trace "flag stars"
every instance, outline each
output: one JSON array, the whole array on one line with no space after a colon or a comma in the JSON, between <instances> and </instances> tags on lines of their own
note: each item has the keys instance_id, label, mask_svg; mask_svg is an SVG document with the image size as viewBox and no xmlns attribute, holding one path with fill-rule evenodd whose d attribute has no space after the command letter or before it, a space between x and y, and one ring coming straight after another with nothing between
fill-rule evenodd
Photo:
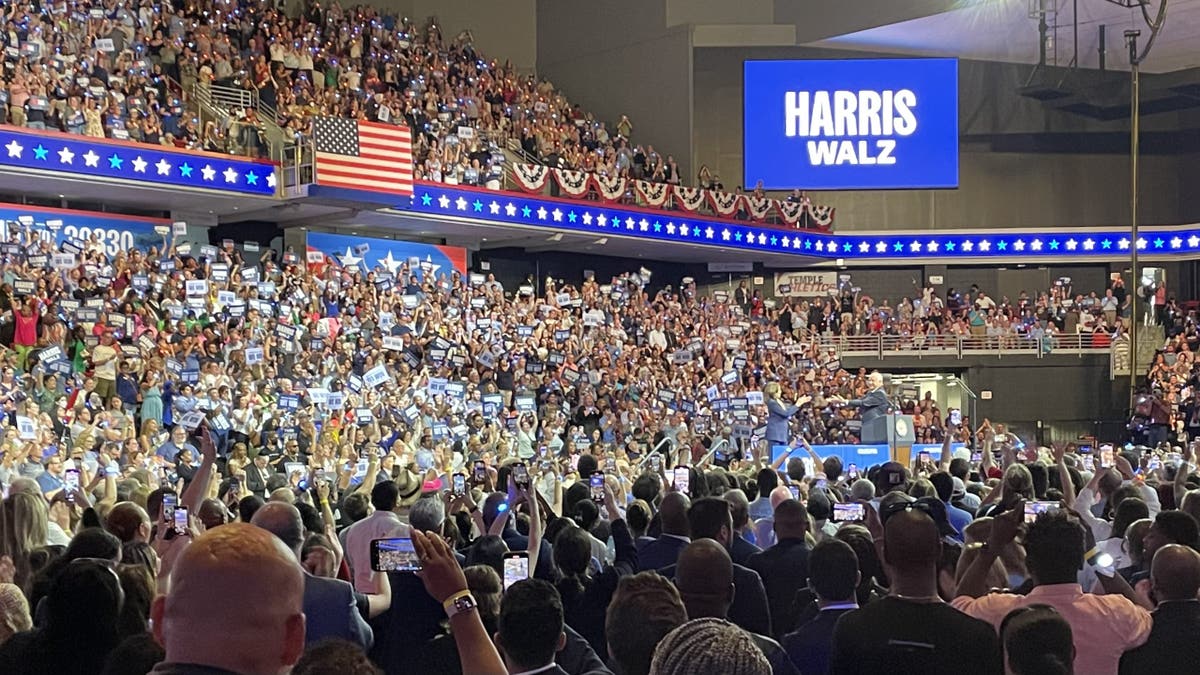
<instances>
[{"instance_id":1,"label":"flag stars","mask_svg":"<svg viewBox=\"0 0 1200 675\"><path fill-rule=\"evenodd\" d=\"M204 181L211 182L213 181L217 172L211 165L207 164L201 169L202 176Z\"/></svg>"},{"instance_id":2,"label":"flag stars","mask_svg":"<svg viewBox=\"0 0 1200 675\"><path fill-rule=\"evenodd\" d=\"M178 167L180 175L186 178L191 178L193 171L193 167L186 163L180 165ZM276 179L273 171L267 175L267 186L273 189L276 184Z\"/></svg>"},{"instance_id":3,"label":"flag stars","mask_svg":"<svg viewBox=\"0 0 1200 675\"><path fill-rule=\"evenodd\" d=\"M812 241L807 239L806 238L803 242L803 246L805 250L811 250L812 248Z\"/></svg>"},{"instance_id":4,"label":"flag stars","mask_svg":"<svg viewBox=\"0 0 1200 675\"><path fill-rule=\"evenodd\" d=\"M484 205L482 201L476 199L472 204L473 211L478 213L482 213Z\"/></svg>"},{"instance_id":5,"label":"flag stars","mask_svg":"<svg viewBox=\"0 0 1200 675\"><path fill-rule=\"evenodd\" d=\"M98 163L101 157L93 151L89 149L89 151L83 155L85 162L85 166L88 167L98 168Z\"/></svg>"},{"instance_id":6,"label":"flag stars","mask_svg":"<svg viewBox=\"0 0 1200 675\"><path fill-rule=\"evenodd\" d=\"M944 244L944 250L948 252L953 252L955 249L955 242L949 241Z\"/></svg>"},{"instance_id":7,"label":"flag stars","mask_svg":"<svg viewBox=\"0 0 1200 675\"><path fill-rule=\"evenodd\" d=\"M145 173L148 163L139 155L132 160L134 172L139 173Z\"/></svg>"},{"instance_id":8,"label":"flag stars","mask_svg":"<svg viewBox=\"0 0 1200 675\"><path fill-rule=\"evenodd\" d=\"M627 217L625 223L627 227L627 229L631 227L634 223L635 222L633 218L631 217ZM616 220L615 218L614 221Z\"/></svg>"},{"instance_id":9,"label":"flag stars","mask_svg":"<svg viewBox=\"0 0 1200 675\"><path fill-rule=\"evenodd\" d=\"M231 167L227 167L227 168L223 173L226 183L231 184L236 183L238 178L238 172Z\"/></svg>"},{"instance_id":10,"label":"flag stars","mask_svg":"<svg viewBox=\"0 0 1200 675\"><path fill-rule=\"evenodd\" d=\"M34 148L34 155L36 160L46 161L49 150L39 143L39 145Z\"/></svg>"},{"instance_id":11,"label":"flag stars","mask_svg":"<svg viewBox=\"0 0 1200 675\"><path fill-rule=\"evenodd\" d=\"M1108 250L1112 248L1112 243L1113 243L1110 239L1106 238L1101 241L1101 249ZM1125 244L1125 248L1128 248L1128 242L1126 239Z\"/></svg>"},{"instance_id":12,"label":"flag stars","mask_svg":"<svg viewBox=\"0 0 1200 675\"><path fill-rule=\"evenodd\" d=\"M667 228L667 233L673 235L675 232L675 226L673 222L672 223L668 223Z\"/></svg>"},{"instance_id":13,"label":"flag stars","mask_svg":"<svg viewBox=\"0 0 1200 675\"><path fill-rule=\"evenodd\" d=\"M1066 247L1068 251L1075 251L1078 246L1078 242L1072 238L1073 239L1068 239L1065 243Z\"/></svg>"},{"instance_id":14,"label":"flag stars","mask_svg":"<svg viewBox=\"0 0 1200 675\"><path fill-rule=\"evenodd\" d=\"M259 177L255 172L251 170L245 173L244 175L247 185L257 186Z\"/></svg>"},{"instance_id":15,"label":"flag stars","mask_svg":"<svg viewBox=\"0 0 1200 675\"><path fill-rule=\"evenodd\" d=\"M849 242L845 242L844 244L843 242L843 252L848 253L852 252L852 246Z\"/></svg>"},{"instance_id":16,"label":"flag stars","mask_svg":"<svg viewBox=\"0 0 1200 675\"><path fill-rule=\"evenodd\" d=\"M67 147L63 147L57 152L61 164L73 165L73 161L75 154Z\"/></svg>"},{"instance_id":17,"label":"flag stars","mask_svg":"<svg viewBox=\"0 0 1200 675\"><path fill-rule=\"evenodd\" d=\"M979 250L982 252L988 252L991 246L989 240L981 240L978 245Z\"/></svg>"},{"instance_id":18,"label":"flag stars","mask_svg":"<svg viewBox=\"0 0 1200 675\"><path fill-rule=\"evenodd\" d=\"M723 229L721 233L722 239L724 241L729 241L731 236L731 232L727 229Z\"/></svg>"},{"instance_id":19,"label":"flag stars","mask_svg":"<svg viewBox=\"0 0 1200 675\"><path fill-rule=\"evenodd\" d=\"M921 242L917 241L911 242L909 247L911 252L920 252L922 248Z\"/></svg>"},{"instance_id":20,"label":"flag stars","mask_svg":"<svg viewBox=\"0 0 1200 675\"><path fill-rule=\"evenodd\" d=\"M510 202L505 205L505 211L507 216L511 217L515 216L516 211L516 207Z\"/></svg>"},{"instance_id":21,"label":"flag stars","mask_svg":"<svg viewBox=\"0 0 1200 675\"><path fill-rule=\"evenodd\" d=\"M530 218L532 213L532 209L527 205L526 205L521 208L522 218Z\"/></svg>"},{"instance_id":22,"label":"flag stars","mask_svg":"<svg viewBox=\"0 0 1200 675\"><path fill-rule=\"evenodd\" d=\"M795 250L799 250L801 247L801 239L799 238L795 238L792 242L792 248Z\"/></svg>"},{"instance_id":23,"label":"flag stars","mask_svg":"<svg viewBox=\"0 0 1200 675\"><path fill-rule=\"evenodd\" d=\"M1007 241L1003 240L997 241L996 248L1000 251L1006 251L1008 246Z\"/></svg>"},{"instance_id":24,"label":"flag stars","mask_svg":"<svg viewBox=\"0 0 1200 675\"><path fill-rule=\"evenodd\" d=\"M972 252L974 247L973 241L969 240L964 240L960 247L964 252Z\"/></svg>"},{"instance_id":25,"label":"flag stars","mask_svg":"<svg viewBox=\"0 0 1200 675\"><path fill-rule=\"evenodd\" d=\"M596 219L598 226L603 227L607 227L608 218L603 214L599 214Z\"/></svg>"},{"instance_id":26,"label":"flag stars","mask_svg":"<svg viewBox=\"0 0 1200 675\"><path fill-rule=\"evenodd\" d=\"M740 242L742 241L742 232L738 231L734 232L734 237L735 241Z\"/></svg>"},{"instance_id":27,"label":"flag stars","mask_svg":"<svg viewBox=\"0 0 1200 675\"><path fill-rule=\"evenodd\" d=\"M574 211L570 211L567 215L568 221L571 223L576 223L578 216Z\"/></svg>"},{"instance_id":28,"label":"flag stars","mask_svg":"<svg viewBox=\"0 0 1200 675\"><path fill-rule=\"evenodd\" d=\"M885 241L880 241L876 243L875 248L876 253L881 254L886 253L887 249L887 245Z\"/></svg>"},{"instance_id":29,"label":"flag stars","mask_svg":"<svg viewBox=\"0 0 1200 675\"><path fill-rule=\"evenodd\" d=\"M545 208L540 206L536 212L539 220L546 220L548 213Z\"/></svg>"},{"instance_id":30,"label":"flag stars","mask_svg":"<svg viewBox=\"0 0 1200 675\"><path fill-rule=\"evenodd\" d=\"M1182 239L1177 236L1170 239L1170 245L1172 249L1177 249L1181 248L1182 244Z\"/></svg>"},{"instance_id":31,"label":"flag stars","mask_svg":"<svg viewBox=\"0 0 1200 675\"><path fill-rule=\"evenodd\" d=\"M1031 250L1036 251L1041 251L1043 246L1041 240L1035 239L1030 242L1030 246Z\"/></svg>"},{"instance_id":32,"label":"flag stars","mask_svg":"<svg viewBox=\"0 0 1200 675\"><path fill-rule=\"evenodd\" d=\"M554 222L561 222L563 217L563 213L560 209L556 208L551 212Z\"/></svg>"},{"instance_id":33,"label":"flag stars","mask_svg":"<svg viewBox=\"0 0 1200 675\"><path fill-rule=\"evenodd\" d=\"M447 195L443 194L437 200L441 209L448 209L450 204L450 200Z\"/></svg>"},{"instance_id":34,"label":"flag stars","mask_svg":"<svg viewBox=\"0 0 1200 675\"><path fill-rule=\"evenodd\" d=\"M1019 252L1024 250L1026 246L1024 240L1019 239L1014 242L1013 246L1015 250Z\"/></svg>"},{"instance_id":35,"label":"flag stars","mask_svg":"<svg viewBox=\"0 0 1200 675\"><path fill-rule=\"evenodd\" d=\"M896 241L893 245L894 252L899 253L904 251L904 246L902 242Z\"/></svg>"},{"instance_id":36,"label":"flag stars","mask_svg":"<svg viewBox=\"0 0 1200 675\"><path fill-rule=\"evenodd\" d=\"M765 234L761 233L758 236L758 243L761 245L765 245L767 240Z\"/></svg>"},{"instance_id":37,"label":"flag stars","mask_svg":"<svg viewBox=\"0 0 1200 675\"><path fill-rule=\"evenodd\" d=\"M108 161L111 169L121 170L123 168L123 164L124 160L119 156L115 153L108 158Z\"/></svg>"},{"instance_id":38,"label":"flag stars","mask_svg":"<svg viewBox=\"0 0 1200 675\"><path fill-rule=\"evenodd\" d=\"M1082 242L1083 250L1090 251L1094 249L1095 243L1092 239L1088 238Z\"/></svg>"},{"instance_id":39,"label":"flag stars","mask_svg":"<svg viewBox=\"0 0 1200 675\"><path fill-rule=\"evenodd\" d=\"M591 225L592 221L592 217L589 212L585 212L582 217L582 219L585 225Z\"/></svg>"},{"instance_id":40,"label":"flag stars","mask_svg":"<svg viewBox=\"0 0 1200 675\"><path fill-rule=\"evenodd\" d=\"M712 227L708 227L704 232L706 239L713 239L714 231ZM785 239L785 245L786 247L786 238Z\"/></svg>"},{"instance_id":41,"label":"flag stars","mask_svg":"<svg viewBox=\"0 0 1200 675\"><path fill-rule=\"evenodd\" d=\"M1130 246L1130 241L1126 238L1121 238L1118 243L1118 247L1122 250L1128 250Z\"/></svg>"},{"instance_id":42,"label":"flag stars","mask_svg":"<svg viewBox=\"0 0 1200 675\"><path fill-rule=\"evenodd\" d=\"M638 223L641 232L648 232L650 225L649 221L644 218L642 218Z\"/></svg>"},{"instance_id":43,"label":"flag stars","mask_svg":"<svg viewBox=\"0 0 1200 675\"><path fill-rule=\"evenodd\" d=\"M14 139L8 144L4 146L7 151L7 156L10 158L21 158L24 148L18 141Z\"/></svg>"},{"instance_id":44,"label":"flag stars","mask_svg":"<svg viewBox=\"0 0 1200 675\"><path fill-rule=\"evenodd\" d=\"M696 237L700 237L701 233L701 229L697 226L693 226L692 231L694 236Z\"/></svg>"},{"instance_id":45,"label":"flag stars","mask_svg":"<svg viewBox=\"0 0 1200 675\"><path fill-rule=\"evenodd\" d=\"M1162 248L1164 244L1164 240L1160 237L1153 239L1153 244L1155 248Z\"/></svg>"},{"instance_id":46,"label":"flag stars","mask_svg":"<svg viewBox=\"0 0 1200 675\"><path fill-rule=\"evenodd\" d=\"M653 224L653 228L656 233L658 233L662 231L662 225L659 221L655 221Z\"/></svg>"},{"instance_id":47,"label":"flag stars","mask_svg":"<svg viewBox=\"0 0 1200 675\"><path fill-rule=\"evenodd\" d=\"M1139 237L1136 243L1139 250L1144 250L1147 246L1147 239Z\"/></svg>"},{"instance_id":48,"label":"flag stars","mask_svg":"<svg viewBox=\"0 0 1200 675\"><path fill-rule=\"evenodd\" d=\"M1200 246L1200 236L1193 235L1188 238L1187 243L1190 248L1195 248Z\"/></svg>"},{"instance_id":49,"label":"flag stars","mask_svg":"<svg viewBox=\"0 0 1200 675\"><path fill-rule=\"evenodd\" d=\"M926 248L928 252L937 252L939 249L939 245L937 241L931 241L927 243Z\"/></svg>"},{"instance_id":50,"label":"flag stars","mask_svg":"<svg viewBox=\"0 0 1200 675\"><path fill-rule=\"evenodd\" d=\"M501 206L497 201L493 200L488 204L489 210L490 215L498 215L500 210ZM574 222L574 219L571 220Z\"/></svg>"},{"instance_id":51,"label":"flag stars","mask_svg":"<svg viewBox=\"0 0 1200 675\"><path fill-rule=\"evenodd\" d=\"M420 198L422 206L431 206L432 202L432 198L430 194L426 192Z\"/></svg>"},{"instance_id":52,"label":"flag stars","mask_svg":"<svg viewBox=\"0 0 1200 675\"><path fill-rule=\"evenodd\" d=\"M870 249L870 244L864 241L859 243L858 247L859 253L869 253Z\"/></svg>"},{"instance_id":53,"label":"flag stars","mask_svg":"<svg viewBox=\"0 0 1200 675\"><path fill-rule=\"evenodd\" d=\"M461 195L455 201L456 208L460 211L466 211L468 203Z\"/></svg>"}]
</instances>

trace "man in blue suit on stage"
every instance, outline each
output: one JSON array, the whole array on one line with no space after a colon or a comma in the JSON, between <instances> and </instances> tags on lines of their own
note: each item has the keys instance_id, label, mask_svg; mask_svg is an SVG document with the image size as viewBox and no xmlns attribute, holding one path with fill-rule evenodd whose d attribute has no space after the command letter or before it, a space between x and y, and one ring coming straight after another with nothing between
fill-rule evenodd
<instances>
[{"instance_id":1,"label":"man in blue suit on stage","mask_svg":"<svg viewBox=\"0 0 1200 675\"><path fill-rule=\"evenodd\" d=\"M885 415L892 404L883 387L884 383L882 374L876 371L869 374L868 379L870 390L863 396L857 399L847 400L837 397L830 400L841 403L849 407L856 407L861 409L861 416L864 426L871 421Z\"/></svg>"}]
</instances>

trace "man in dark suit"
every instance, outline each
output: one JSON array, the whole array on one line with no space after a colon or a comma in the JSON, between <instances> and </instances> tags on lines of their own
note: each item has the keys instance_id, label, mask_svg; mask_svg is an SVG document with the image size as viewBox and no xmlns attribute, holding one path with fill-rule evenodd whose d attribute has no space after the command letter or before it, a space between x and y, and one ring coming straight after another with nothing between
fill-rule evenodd
<instances>
[{"instance_id":1,"label":"man in dark suit","mask_svg":"<svg viewBox=\"0 0 1200 675\"><path fill-rule=\"evenodd\" d=\"M877 371L868 374L868 383L870 390L861 398L843 401L846 406L860 408L862 421L865 424L886 414L891 404L890 400L883 388L883 375Z\"/></svg>"},{"instance_id":2,"label":"man in dark suit","mask_svg":"<svg viewBox=\"0 0 1200 675\"><path fill-rule=\"evenodd\" d=\"M858 608L855 593L860 577L857 558L852 547L840 540L830 538L823 541L812 550L808 557L808 588L817 598L819 614L780 639L782 646L803 675L812 673L823 674L828 672L834 628L841 615Z\"/></svg>"},{"instance_id":3,"label":"man in dark suit","mask_svg":"<svg viewBox=\"0 0 1200 675\"><path fill-rule=\"evenodd\" d=\"M568 675L555 661L555 654L567 642L564 630L564 612L559 593L550 583L537 579L526 579L513 584L503 595L495 638L495 642L510 673L537 673L541 675Z\"/></svg>"},{"instance_id":4,"label":"man in dark suit","mask_svg":"<svg viewBox=\"0 0 1200 675\"><path fill-rule=\"evenodd\" d=\"M1120 674L1125 675L1148 673L1159 675L1195 672L1200 658L1200 644L1195 639L1200 633L1200 601L1196 600L1200 587L1200 555L1187 546L1170 544L1161 548L1154 554L1151 573L1151 584L1159 605L1153 613L1153 627L1145 644L1124 654L1120 661Z\"/></svg>"},{"instance_id":5,"label":"man in dark suit","mask_svg":"<svg viewBox=\"0 0 1200 675\"><path fill-rule=\"evenodd\" d=\"M749 632L764 636L772 635L769 606L762 581L757 572L733 563L732 573L735 590L726 618ZM694 541L707 538L715 541L728 553L733 534L733 526L728 501L712 497L696 500L688 510L688 520ZM659 570L664 576L674 579L677 567L673 566Z\"/></svg>"},{"instance_id":6,"label":"man in dark suit","mask_svg":"<svg viewBox=\"0 0 1200 675\"><path fill-rule=\"evenodd\" d=\"M736 564L746 566L748 561L753 555L762 551L760 547L751 542L743 535L749 528L749 502L745 493L739 489L732 489L725 492L723 498L730 503L734 529L732 542L729 549L731 557Z\"/></svg>"},{"instance_id":7,"label":"man in dark suit","mask_svg":"<svg viewBox=\"0 0 1200 675\"><path fill-rule=\"evenodd\" d=\"M268 484L274 472L268 465L268 459L265 449L260 449L250 465L245 468L245 491L266 500L268 494Z\"/></svg>"},{"instance_id":8,"label":"man in dark suit","mask_svg":"<svg viewBox=\"0 0 1200 675\"><path fill-rule=\"evenodd\" d=\"M349 583L338 579L314 576L306 572L304 576L304 588L303 605L306 618L305 635L305 645L312 645L326 638L336 638L352 642L369 651L373 643L373 632L358 610L353 588ZM300 552L305 533L300 513L293 505L281 502L269 502L259 509L253 517L251 523L274 534L290 549L296 553L298 566Z\"/></svg>"},{"instance_id":9,"label":"man in dark suit","mask_svg":"<svg viewBox=\"0 0 1200 675\"><path fill-rule=\"evenodd\" d=\"M809 567L809 547L805 538L808 528L808 520L805 508L797 500L789 499L780 503L774 511L773 528L777 542L774 546L751 556L746 566L759 574L766 590L771 613L771 619L777 635L785 634L797 623L793 601L798 591L806 585Z\"/></svg>"},{"instance_id":10,"label":"man in dark suit","mask_svg":"<svg viewBox=\"0 0 1200 675\"><path fill-rule=\"evenodd\" d=\"M637 549L639 566L639 571L655 570L673 566L684 547L691 541L688 514L690 503L686 496L678 492L671 492L664 496L659 509L659 516L663 533L656 539L643 543L639 541Z\"/></svg>"}]
</instances>

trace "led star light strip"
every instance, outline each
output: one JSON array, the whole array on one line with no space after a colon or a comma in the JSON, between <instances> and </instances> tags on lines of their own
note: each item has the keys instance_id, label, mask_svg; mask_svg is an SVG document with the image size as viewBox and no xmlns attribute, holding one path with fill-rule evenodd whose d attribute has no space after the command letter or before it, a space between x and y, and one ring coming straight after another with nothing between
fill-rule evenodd
<instances>
[{"instance_id":1,"label":"led star light strip","mask_svg":"<svg viewBox=\"0 0 1200 675\"><path fill-rule=\"evenodd\" d=\"M846 260L966 259L1021 260L1127 258L1133 243L1121 230L1073 229L1050 232L1043 231L1001 230L989 233L943 231L926 234L852 233L826 233L758 225L744 221L731 222L693 217L683 212L634 209L597 202L538 198L517 193L467 189L418 181L410 210L417 212L564 231L625 236L649 240L694 243L769 253ZM1144 255L1200 257L1200 226L1144 228L1136 246Z\"/></svg>"},{"instance_id":2,"label":"led star light strip","mask_svg":"<svg viewBox=\"0 0 1200 675\"><path fill-rule=\"evenodd\" d=\"M122 179L150 184L209 189L244 194L274 196L276 189L276 171L273 164L211 153L173 151L162 146L102 140L71 134L39 134L15 132L9 127L0 127L0 166L51 171L85 176Z\"/></svg>"}]
</instances>

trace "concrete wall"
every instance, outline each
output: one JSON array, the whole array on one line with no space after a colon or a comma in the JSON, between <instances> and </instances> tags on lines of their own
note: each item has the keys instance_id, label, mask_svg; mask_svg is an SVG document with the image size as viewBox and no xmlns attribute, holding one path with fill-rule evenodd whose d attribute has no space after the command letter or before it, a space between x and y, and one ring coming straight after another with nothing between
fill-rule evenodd
<instances>
[{"instance_id":1,"label":"concrete wall","mask_svg":"<svg viewBox=\"0 0 1200 675\"><path fill-rule=\"evenodd\" d=\"M962 62L960 77L960 187L956 190L822 192L817 200L837 207L838 230L1045 227L1068 225L1123 225L1129 223L1129 161L1125 154L1039 153L1018 143L1036 134L1097 133L1119 141L1127 131L1127 121L1103 122L1049 109L1014 92L1029 74L1026 68L1018 65ZM845 57L845 52L798 49L698 49L695 60L695 166L708 165L730 189L742 183L742 61L748 58L810 58L835 55ZM1141 163L1142 197L1139 216L1143 223L1175 224L1200 219L1200 195L1183 183L1183 166L1195 166L1196 156L1144 155ZM1147 135L1179 128L1184 116L1169 113L1145 117L1143 129ZM997 152L997 146L1014 151Z\"/></svg>"},{"instance_id":2,"label":"concrete wall","mask_svg":"<svg viewBox=\"0 0 1200 675\"><path fill-rule=\"evenodd\" d=\"M423 25L428 17L437 15L445 37L452 38L465 29L472 29L477 50L482 54L500 61L508 60L524 71L534 71L537 55L536 0L490 0L483 2L475 0L376 0L375 6L398 12L413 19L419 25Z\"/></svg>"},{"instance_id":3,"label":"concrete wall","mask_svg":"<svg viewBox=\"0 0 1200 675\"><path fill-rule=\"evenodd\" d=\"M661 0L665 2L666 14L666 24L670 26L688 24L773 24L775 11L775 0L741 0L737 3L726 0Z\"/></svg>"},{"instance_id":4,"label":"concrete wall","mask_svg":"<svg viewBox=\"0 0 1200 675\"><path fill-rule=\"evenodd\" d=\"M665 3L630 0L616 0L600 3L538 2L538 71L565 92L568 98L613 126L621 114L627 114L634 125L633 142L653 145L662 155L673 154L686 174L691 172L689 158L692 139L691 119L693 104L691 69L692 50L689 26L666 28Z\"/></svg>"}]
</instances>

